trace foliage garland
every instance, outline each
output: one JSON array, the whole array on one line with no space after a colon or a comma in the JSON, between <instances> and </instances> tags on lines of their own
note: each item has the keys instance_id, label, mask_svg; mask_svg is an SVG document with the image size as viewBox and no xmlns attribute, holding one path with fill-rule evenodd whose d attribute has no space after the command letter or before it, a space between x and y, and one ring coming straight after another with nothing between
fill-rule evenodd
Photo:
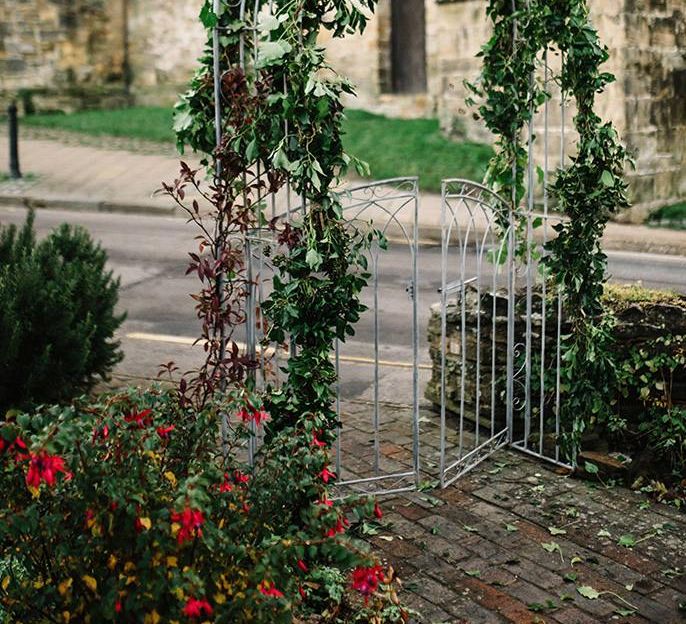
<instances>
[{"instance_id":1,"label":"foliage garland","mask_svg":"<svg viewBox=\"0 0 686 624\"><path fill-rule=\"evenodd\" d=\"M610 214L628 206L626 182L622 179L627 156L611 123L604 123L594 112L595 96L615 78L599 69L608 58L607 48L600 43L597 32L590 23L586 0L490 0L487 11L494 26L492 37L482 49L483 67L480 83L468 87L482 100L479 112L486 125L496 136L496 153L490 164L486 182L511 201L511 211L516 211L527 192L524 175L529 161L523 138L524 129L542 104L551 97L545 82L536 79L536 71L544 61L543 54L556 48L562 56L561 69L553 79L559 85L563 99L573 98L578 108L573 122L578 135L576 153L567 167L561 165L549 191L567 220L555 226L557 237L548 243L544 261L553 284L563 292L565 312L573 331L562 340L562 383L565 393L560 416L567 429L566 444L573 459L586 426L608 417L616 375L609 347L611 318L602 314L601 297L605 280L606 257L599 244Z\"/></svg>"},{"instance_id":2,"label":"foliage garland","mask_svg":"<svg viewBox=\"0 0 686 624\"><path fill-rule=\"evenodd\" d=\"M288 337L296 348L287 365L288 379L279 392L269 392L269 409L274 419L272 430L295 423L302 414L316 415L323 429L331 432L337 424L331 405L335 370L329 356L335 339L345 339L363 309L358 297L367 280L364 250L372 238L343 227L340 201L333 189L351 162L361 169L364 165L346 155L342 147L343 93L353 93L351 85L336 75L326 63L323 50L316 43L321 29L329 30L335 38L363 30L377 0L277 0L271 3L261 0L250 10L224 3L219 15L215 15L208 0L200 14L206 28L221 28L221 66L229 68L221 78L224 113L222 119L223 144L215 151L214 136L211 39L189 90L177 106L175 125L180 146L185 144L214 157L221 166L221 177L230 188L230 200L250 210L245 226L265 223L261 198L284 187L287 179L304 206L294 221L270 224L277 231L281 252L273 259L280 275L275 277L273 293L262 309L270 324L269 339L283 344ZM224 248L235 229L206 241L206 248ZM223 296L213 298L209 287L205 298L221 310ZM205 335L206 342L216 349L217 337ZM235 282L237 267L225 267ZM237 63L237 59L256 59L255 63ZM268 185L261 185L260 179L268 179ZM232 343L228 353L236 353ZM243 362L248 368L255 363Z\"/></svg>"}]
</instances>

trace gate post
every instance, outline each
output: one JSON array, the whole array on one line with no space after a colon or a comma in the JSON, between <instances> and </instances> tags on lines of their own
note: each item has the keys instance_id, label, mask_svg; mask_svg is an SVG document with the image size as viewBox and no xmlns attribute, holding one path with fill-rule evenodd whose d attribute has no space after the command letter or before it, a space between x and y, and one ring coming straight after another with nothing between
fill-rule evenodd
<instances>
[{"instance_id":1,"label":"gate post","mask_svg":"<svg viewBox=\"0 0 686 624\"><path fill-rule=\"evenodd\" d=\"M8 118L9 150L9 171L11 179L18 179L22 177L19 163L18 140L18 119L16 102L12 100L7 109Z\"/></svg>"},{"instance_id":2,"label":"gate post","mask_svg":"<svg viewBox=\"0 0 686 624\"><path fill-rule=\"evenodd\" d=\"M507 253L507 270L508 274L507 281L508 300L507 309L507 347L506 370L506 425L508 433L508 443L512 444L514 437L514 424L513 420L514 408L514 361L515 339L515 290L516 286L515 265L515 238L516 216L511 206L508 212Z\"/></svg>"}]
</instances>

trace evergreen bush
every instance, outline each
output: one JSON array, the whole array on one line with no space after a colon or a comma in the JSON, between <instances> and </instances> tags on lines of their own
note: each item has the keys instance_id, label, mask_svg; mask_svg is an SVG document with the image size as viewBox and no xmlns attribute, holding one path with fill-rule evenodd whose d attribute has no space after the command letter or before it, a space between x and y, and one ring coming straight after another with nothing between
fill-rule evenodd
<instances>
[{"instance_id":1,"label":"evergreen bush","mask_svg":"<svg viewBox=\"0 0 686 624\"><path fill-rule=\"evenodd\" d=\"M123 356L113 335L125 317L115 313L119 283L105 267L106 253L84 229L63 224L38 243L33 228L34 216L31 211L21 229L13 225L0 229L0 416L11 408L25 408L42 403L64 402L91 388L99 378L105 378Z\"/></svg>"}]
</instances>

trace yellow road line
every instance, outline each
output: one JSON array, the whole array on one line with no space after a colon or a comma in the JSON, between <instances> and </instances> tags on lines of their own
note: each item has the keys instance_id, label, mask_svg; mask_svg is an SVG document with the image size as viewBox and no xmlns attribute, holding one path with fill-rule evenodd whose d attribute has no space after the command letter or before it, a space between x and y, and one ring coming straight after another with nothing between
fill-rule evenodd
<instances>
[{"instance_id":1,"label":"yellow road line","mask_svg":"<svg viewBox=\"0 0 686 624\"><path fill-rule=\"evenodd\" d=\"M177 344L191 346L195 344L196 339L190 337L140 332L132 332L125 335L126 338L137 340ZM338 359L342 362L361 365L373 365L375 361L371 358L356 356L341 355ZM413 368L413 363L405 361L385 360L378 360L379 366L401 368ZM419 364L418 368L424 370L431 370L431 366L427 364ZM244 349L245 345L239 342L238 344L239 348ZM268 352L273 350L269 349Z\"/></svg>"}]
</instances>

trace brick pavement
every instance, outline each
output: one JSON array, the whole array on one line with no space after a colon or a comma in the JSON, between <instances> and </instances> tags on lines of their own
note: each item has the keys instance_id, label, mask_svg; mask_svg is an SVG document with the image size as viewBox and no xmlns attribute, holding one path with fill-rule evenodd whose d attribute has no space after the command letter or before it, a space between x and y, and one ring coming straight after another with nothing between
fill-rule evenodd
<instances>
[{"instance_id":1,"label":"brick pavement","mask_svg":"<svg viewBox=\"0 0 686 624\"><path fill-rule=\"evenodd\" d=\"M435 489L380 500L385 513L381 533L368 540L399 573L405 584L405 601L419 612L423 623L493 624L509 622L520 624L654 623L667 624L686 622L686 514L666 505L647 503L645 496L622 487L609 487L575 479L550 466L513 451L503 449L445 490ZM344 402L344 466L354 466L343 473L343 477L370 475L372 438L369 423L370 408L355 402ZM393 422L393 412L403 421L405 410L387 405L382 410L381 465L396 470L411 465L411 442ZM422 411L422 460L427 478L435 476L437 416L424 407ZM621 536L631 536L637 543L631 548L618 545Z\"/></svg>"}]
</instances>

